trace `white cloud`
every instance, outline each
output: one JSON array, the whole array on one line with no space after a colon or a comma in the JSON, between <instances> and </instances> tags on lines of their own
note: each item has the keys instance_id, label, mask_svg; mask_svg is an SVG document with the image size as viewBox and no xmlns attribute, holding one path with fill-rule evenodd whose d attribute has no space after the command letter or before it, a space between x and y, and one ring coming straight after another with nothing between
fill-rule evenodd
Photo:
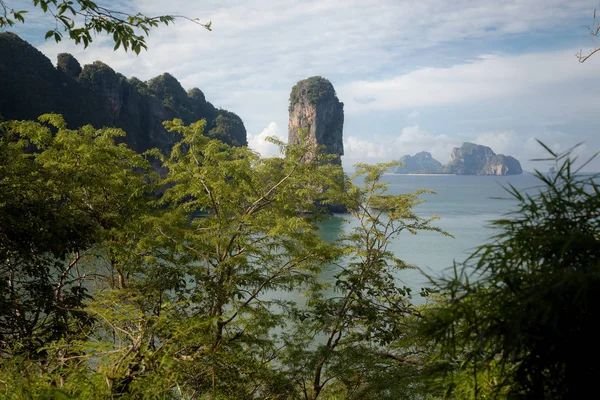
<instances>
[{"instance_id":1,"label":"white cloud","mask_svg":"<svg viewBox=\"0 0 600 400\"><path fill-rule=\"evenodd\" d=\"M453 145L492 132L505 140L496 139L494 146L524 157L534 153L536 144L532 137L550 138L551 142L564 147L588 139L589 148L600 148L600 140L593 128L598 126L597 111L600 107L600 56L580 65L573 55L578 49L592 44L582 26L590 21L597 0L414 0L410 1L384 0L373 1L351 0L249 0L242 3L231 0L208 0L200 2L185 0L126 0L117 4L149 14L181 14L213 22L213 32L208 32L194 24L180 20L174 25L153 30L148 40L149 50L137 56L119 51L113 53L110 41L101 36L86 50L68 41L43 43L38 47L54 61L58 52L71 52L84 64L100 59L125 75L147 79L169 71L187 88L198 86L214 105L236 112L243 120L249 132L261 132L248 137L252 147L266 155L273 154L273 147L260 139L264 131L287 125L287 106L289 91L296 81L312 75L322 75L333 81L346 112L346 159L355 161L389 159L427 149L442 161L447 160ZM390 135L389 125L406 122L406 115L410 123L422 126L406 128L396 135ZM370 138L360 133L366 126L371 133ZM582 120L588 128L578 127ZM563 33L571 38L562 41Z\"/></svg>"},{"instance_id":2,"label":"white cloud","mask_svg":"<svg viewBox=\"0 0 600 400\"><path fill-rule=\"evenodd\" d=\"M209 32L189 22L180 20L174 25L153 30L148 40L149 50L138 56L112 51L112 45L101 37L85 51L68 41L58 44L48 41L39 47L53 60L58 52L72 52L81 62L104 61L125 75L146 79L170 71L187 88L199 86L212 103L239 113L250 131L257 131L273 120L282 124L286 118L287 101L290 89L297 80L313 75L325 75L339 88L354 80L357 92L375 92L377 100L365 107L386 107L398 104L387 96L393 95L410 104L431 104L431 98L449 101L457 98L456 92L464 92L463 97L473 97L480 81L458 85L451 76L428 83L430 69L417 73L417 84L410 83L379 80L392 72L414 70L416 64L435 65L457 56L457 60L472 57L466 47L456 48L466 40L500 40L506 36L546 29L578 29L596 4L589 0L463 0L456 2L441 0L397 1L327 0L299 1L293 0L251 0L243 2L209 0L200 2L185 0L131 0L120 4L153 15L171 13L197 17L202 21L213 21L213 31ZM353 97L369 100L370 96L346 96L346 91L338 90L349 112L355 108ZM410 90L393 94L376 86L377 82L392 83L394 89ZM502 90L503 83L493 86L490 96ZM460 72L461 68L449 71L450 76ZM542 68L547 76L552 69ZM483 85L481 91L486 91L489 86ZM447 49L453 43L455 51Z\"/></svg>"},{"instance_id":3,"label":"white cloud","mask_svg":"<svg viewBox=\"0 0 600 400\"><path fill-rule=\"evenodd\" d=\"M450 155L453 148L462 144L459 140L443 134L439 135L432 134L422 129L417 125L404 127L399 135L384 137L376 141L362 139L352 136L347 137L344 141L344 148L345 154L343 158L344 165L348 168L355 163L362 162L374 163L375 162L397 160L404 155L412 155L421 151L427 151L431 153L434 158L443 163L445 163L450 159Z\"/></svg>"},{"instance_id":4,"label":"white cloud","mask_svg":"<svg viewBox=\"0 0 600 400\"><path fill-rule=\"evenodd\" d=\"M555 101L564 98L568 104L572 98L563 86L581 82L592 83L600 77L600 58L589 60L591 65L581 65L576 61L572 52L564 51L542 53L532 53L514 56L486 55L472 62L456 64L450 67L438 68L422 68L384 80L356 81L342 86L337 90L343 98L347 99L346 108L349 112L366 112L376 109L390 110L432 106L463 104L489 99L525 96L543 102L549 88L555 90ZM598 104L598 96L595 90L588 93L577 93L581 103L588 99ZM362 98L372 99L367 103L355 100Z\"/></svg>"},{"instance_id":5,"label":"white cloud","mask_svg":"<svg viewBox=\"0 0 600 400\"><path fill-rule=\"evenodd\" d=\"M543 156L542 147L538 145L534 137L528 137L524 138L513 131L507 131L505 132L484 132L475 137L473 141L474 143L490 147L495 153L500 154L510 155L522 160L526 157L530 159ZM547 144L551 147L555 147L558 143L554 142L550 142Z\"/></svg>"},{"instance_id":6,"label":"white cloud","mask_svg":"<svg viewBox=\"0 0 600 400\"><path fill-rule=\"evenodd\" d=\"M449 161L451 152L453 148L461 144L460 140L448 136L444 134L435 135L421 129L417 124L413 126L405 127L400 135L394 140L394 146L396 149L397 158L407 154L412 155L421 151L427 151L431 153L434 158L443 163Z\"/></svg>"},{"instance_id":7,"label":"white cloud","mask_svg":"<svg viewBox=\"0 0 600 400\"><path fill-rule=\"evenodd\" d=\"M356 137L350 136L344 139L344 153L343 160L347 162L367 162L375 160L389 159L390 155L384 143L377 143Z\"/></svg>"},{"instance_id":8,"label":"white cloud","mask_svg":"<svg viewBox=\"0 0 600 400\"><path fill-rule=\"evenodd\" d=\"M252 149L257 152L263 157L270 157L277 156L281 155L279 148L276 144L264 140L269 137L275 137L281 141L286 142L287 140L282 136L278 135L278 127L275 122L271 122L270 124L257 135L248 134L248 146Z\"/></svg>"}]
</instances>

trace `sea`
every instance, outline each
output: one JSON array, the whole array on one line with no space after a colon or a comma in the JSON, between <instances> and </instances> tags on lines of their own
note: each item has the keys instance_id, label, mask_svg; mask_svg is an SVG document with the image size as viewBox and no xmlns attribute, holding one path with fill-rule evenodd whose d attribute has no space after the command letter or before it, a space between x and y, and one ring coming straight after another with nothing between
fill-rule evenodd
<instances>
[{"instance_id":1,"label":"sea","mask_svg":"<svg viewBox=\"0 0 600 400\"><path fill-rule=\"evenodd\" d=\"M523 192L530 193L538 191L541 183L533 174L526 172L520 175L505 176L437 175L407 175L387 174L382 178L389 186L388 194L410 193L420 189L429 189L436 193L422 195L424 202L415 207L416 214L424 218L435 216L440 217L433 224L453 235L449 237L435 232L422 231L415 235L403 231L388 247L398 258L416 268L400 271L397 277L398 283L412 289L414 302L418 304L423 301L418 294L422 287L429 285L428 276L438 278L450 272L454 262L461 263L478 247L486 243L496 233L490 225L491 221L509 216L516 211L518 203L506 190L511 185ZM357 224L350 215L339 214L322 223L320 233L325 240L332 241ZM334 270L325 270L320 278L324 281L333 280Z\"/></svg>"}]
</instances>

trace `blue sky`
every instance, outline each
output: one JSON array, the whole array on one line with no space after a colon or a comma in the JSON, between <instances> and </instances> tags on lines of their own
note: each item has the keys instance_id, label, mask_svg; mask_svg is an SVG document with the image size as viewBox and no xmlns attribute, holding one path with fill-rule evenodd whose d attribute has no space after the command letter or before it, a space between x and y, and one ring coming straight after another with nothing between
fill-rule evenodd
<instances>
[{"instance_id":1,"label":"blue sky","mask_svg":"<svg viewBox=\"0 0 600 400\"><path fill-rule=\"evenodd\" d=\"M600 6L597 0L383 0L375 1L333 0L303 1L273 0L223 1L146 0L111 3L111 7L122 7L150 14L182 14L212 22L212 33L185 21L153 31L148 41L149 51L137 55L116 51L105 37L100 37L86 50L68 42L43 42L43 30L54 25L36 13L29 14L29 22L16 30L54 61L58 52L71 52L82 64L101 60L123 74L146 80L167 71L176 76L185 88L199 87L214 105L236 112L245 122L251 147L265 155L273 155L277 149L263 140L268 135L287 137L287 105L290 88L300 79L319 74L331 80L345 106L345 168L355 163L385 161L427 150L442 162L447 162L452 148L466 141L489 145L496 152L516 156L529 171L536 165L528 160L544 155L534 139L539 138L558 151L584 141L579 153L583 158L600 149L600 54L581 65L573 55L580 49L587 50L594 45L584 25L591 23L594 7ZM600 160L588 168L600 171Z\"/></svg>"}]
</instances>

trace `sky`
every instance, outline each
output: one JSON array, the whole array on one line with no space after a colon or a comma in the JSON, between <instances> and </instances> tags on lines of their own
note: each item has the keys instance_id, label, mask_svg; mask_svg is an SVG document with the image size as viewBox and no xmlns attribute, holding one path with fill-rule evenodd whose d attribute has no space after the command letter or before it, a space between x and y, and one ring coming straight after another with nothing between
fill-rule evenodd
<instances>
[{"instance_id":1,"label":"sky","mask_svg":"<svg viewBox=\"0 0 600 400\"><path fill-rule=\"evenodd\" d=\"M146 80L168 71L186 88L199 87L214 105L237 113L245 123L250 146L265 156L277 155L277 148L263 139L269 135L287 139L288 101L291 88L297 81L317 74L331 80L345 109L343 166L350 171L354 163L388 161L426 150L442 163L448 163L452 149L467 141L489 146L497 153L515 156L527 171L547 167L531 160L546 156L536 138L558 152L583 142L575 152L583 159L600 150L600 53L581 65L574 54L581 49L586 52L595 45L585 26L591 24L594 8L600 6L597 0L302 0L193 1L179 0L122 0L108 3L113 8L139 11L148 15L177 14L213 23L211 32L185 20L152 31L147 41L149 49L137 55L113 50L109 38L100 36L86 49L71 42L43 41L43 33L55 24L33 9L26 23L14 30L55 62L57 53L70 52L84 65L99 59L123 74ZM600 160L593 161L586 170L600 171Z\"/></svg>"}]
</instances>

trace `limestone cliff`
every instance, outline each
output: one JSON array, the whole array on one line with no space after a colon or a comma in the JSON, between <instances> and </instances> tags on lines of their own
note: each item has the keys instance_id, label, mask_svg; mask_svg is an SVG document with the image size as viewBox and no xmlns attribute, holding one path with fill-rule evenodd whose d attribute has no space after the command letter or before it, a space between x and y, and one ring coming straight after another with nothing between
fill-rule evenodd
<instances>
[{"instance_id":1,"label":"limestone cliff","mask_svg":"<svg viewBox=\"0 0 600 400\"><path fill-rule=\"evenodd\" d=\"M451 155L451 160L444 168L445 173L464 175L517 175L523 172L519 161L512 157L494 153L489 147L466 142L459 148L454 148Z\"/></svg>"},{"instance_id":2,"label":"limestone cliff","mask_svg":"<svg viewBox=\"0 0 600 400\"><path fill-rule=\"evenodd\" d=\"M407 155L403 156L399 161L403 163L404 165L398 167L394 172L397 174L438 174L443 172L443 165L439 161L435 160L429 152L420 152L413 156Z\"/></svg>"},{"instance_id":3,"label":"limestone cliff","mask_svg":"<svg viewBox=\"0 0 600 400\"><path fill-rule=\"evenodd\" d=\"M315 76L298 82L292 89L290 96L289 110L288 143L300 143L300 132L305 132L308 143L319 146L320 151L326 154L334 155L333 163L341 166L341 157L344 153L343 148L343 125L344 121L343 104L338 99L332 84L325 78ZM324 208L330 212L341 213L348 211L342 204L328 204L324 206L318 199L315 203L318 208Z\"/></svg>"},{"instance_id":4,"label":"limestone cliff","mask_svg":"<svg viewBox=\"0 0 600 400\"><path fill-rule=\"evenodd\" d=\"M309 143L325 146L322 150L327 154L337 155L336 163L341 165L340 157L344 154L343 147L343 127L344 119L343 104L337 97L333 86L327 79L316 76L298 82L292 89L290 96L288 135L288 143L298 143L300 139L299 134L300 130L306 130Z\"/></svg>"},{"instance_id":5,"label":"limestone cliff","mask_svg":"<svg viewBox=\"0 0 600 400\"><path fill-rule=\"evenodd\" d=\"M72 129L89 123L97 127L110 126L121 128L127 133L126 142L135 150L140 152L154 147L167 151L179 138L167 132L162 125L163 121L180 117L186 124L201 119L207 119L206 134L218 138L231 145L246 145L246 130L240 118L233 113L215 107L205 99L204 94L195 87L187 93L173 76L165 73L145 83L136 78L128 78L114 71L110 66L98 61L82 68L77 60L69 54L59 54L56 69L47 57L13 33L0 33L0 119L36 119L40 114L52 112L62 114Z\"/></svg>"}]
</instances>

